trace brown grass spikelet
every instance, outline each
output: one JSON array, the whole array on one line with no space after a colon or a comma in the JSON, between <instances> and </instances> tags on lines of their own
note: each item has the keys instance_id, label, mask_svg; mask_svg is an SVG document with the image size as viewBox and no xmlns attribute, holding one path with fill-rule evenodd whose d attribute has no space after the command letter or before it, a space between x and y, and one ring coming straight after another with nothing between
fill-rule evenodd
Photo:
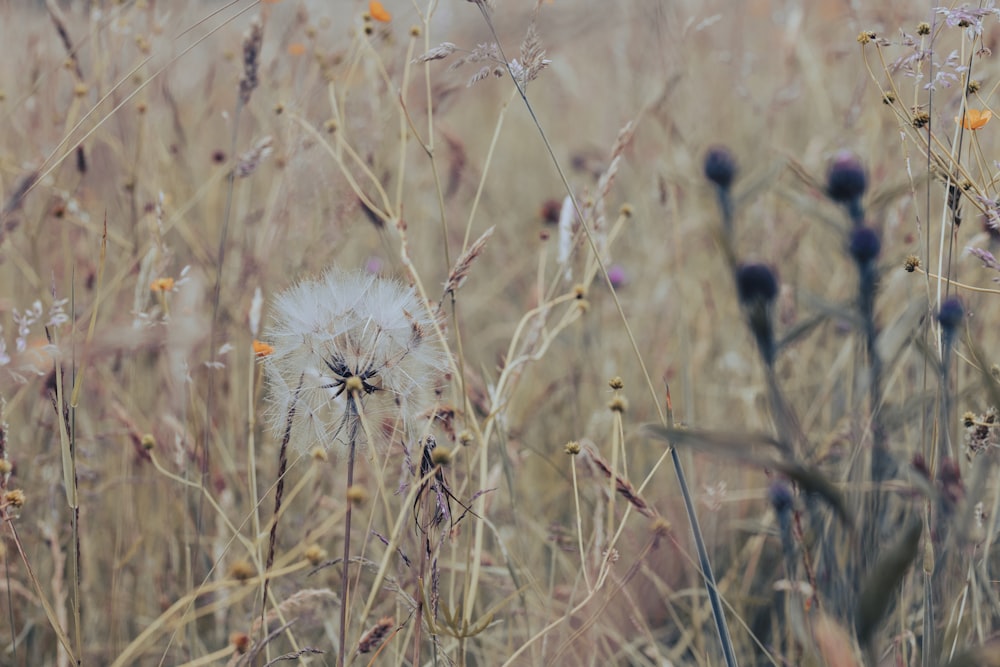
<instances>
[{"instance_id":1,"label":"brown grass spikelet","mask_svg":"<svg viewBox=\"0 0 1000 667\"><path fill-rule=\"evenodd\" d=\"M657 516L656 512L637 492L630 482L621 476L614 473L610 465L596 450L590 443L581 444L581 453L584 454L583 460L589 462L594 470L609 479L614 478L617 493L627 500L638 513L649 518Z\"/></svg>"},{"instance_id":2,"label":"brown grass spikelet","mask_svg":"<svg viewBox=\"0 0 1000 667\"><path fill-rule=\"evenodd\" d=\"M442 42L442 43L414 59L414 63L426 62L434 60L440 60L446 58L454 53L458 49L457 45L451 42Z\"/></svg>"},{"instance_id":3,"label":"brown grass spikelet","mask_svg":"<svg viewBox=\"0 0 1000 667\"><path fill-rule=\"evenodd\" d=\"M627 411L628 404L626 399L621 396L615 396L608 402L608 407L612 412L623 413Z\"/></svg>"},{"instance_id":4,"label":"brown grass spikelet","mask_svg":"<svg viewBox=\"0 0 1000 667\"><path fill-rule=\"evenodd\" d=\"M279 627L283 617L287 622L296 619L296 631L302 631L322 625L325 620L330 618L331 612L339 607L340 601L336 593L329 589L303 589L293 594L267 613L265 620L268 633ZM260 629L260 617L254 622L250 635L256 635Z\"/></svg>"},{"instance_id":5,"label":"brown grass spikelet","mask_svg":"<svg viewBox=\"0 0 1000 667\"><path fill-rule=\"evenodd\" d=\"M249 101L252 93L259 85L259 63L263 37L263 25L261 19L258 15L252 21L247 31L244 35L242 45L244 72L239 84L239 100L242 105L246 105Z\"/></svg>"},{"instance_id":6,"label":"brown grass spikelet","mask_svg":"<svg viewBox=\"0 0 1000 667\"><path fill-rule=\"evenodd\" d=\"M477 239L470 246L457 260L446 281L443 293L443 297L450 294L454 294L461 288L468 276L469 271L476 258L480 256L484 249L487 241L492 235L496 226L491 226Z\"/></svg>"},{"instance_id":7,"label":"brown grass spikelet","mask_svg":"<svg viewBox=\"0 0 1000 667\"><path fill-rule=\"evenodd\" d=\"M262 161L268 157L272 152L273 140L271 136L266 136L261 139L251 148L243 153L238 157L234 172L235 178L245 178L253 174Z\"/></svg>"},{"instance_id":8,"label":"brown grass spikelet","mask_svg":"<svg viewBox=\"0 0 1000 667\"><path fill-rule=\"evenodd\" d=\"M510 63L511 71L519 78L519 82L523 85L536 79L541 71L552 62L545 58L546 52L541 45L535 24L533 20L529 25L527 31L520 47L521 62L514 61Z\"/></svg>"},{"instance_id":9,"label":"brown grass spikelet","mask_svg":"<svg viewBox=\"0 0 1000 667\"><path fill-rule=\"evenodd\" d=\"M387 616L379 619L373 627L368 630L359 642L357 652L360 654L365 654L377 649L395 625L395 617Z\"/></svg>"},{"instance_id":10,"label":"brown grass spikelet","mask_svg":"<svg viewBox=\"0 0 1000 667\"><path fill-rule=\"evenodd\" d=\"M623 379L619 376L614 376L609 382L609 387L616 391L623 389L624 385Z\"/></svg>"},{"instance_id":11,"label":"brown grass spikelet","mask_svg":"<svg viewBox=\"0 0 1000 667\"><path fill-rule=\"evenodd\" d=\"M909 255L904 262L904 270L911 273L915 271L918 267L919 269L921 263L919 258L915 255Z\"/></svg>"}]
</instances>

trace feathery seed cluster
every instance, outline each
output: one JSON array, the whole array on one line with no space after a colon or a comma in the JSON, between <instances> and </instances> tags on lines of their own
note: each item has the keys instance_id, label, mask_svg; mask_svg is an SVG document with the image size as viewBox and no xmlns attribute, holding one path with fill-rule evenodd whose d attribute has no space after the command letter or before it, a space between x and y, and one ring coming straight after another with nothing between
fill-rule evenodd
<instances>
[{"instance_id":1,"label":"feathery seed cluster","mask_svg":"<svg viewBox=\"0 0 1000 667\"><path fill-rule=\"evenodd\" d=\"M434 339L434 324L428 311L412 289L397 281L358 272L351 273L333 269L317 280L304 281L276 297L271 325L265 336L274 349L264 360L273 404L272 425L279 435L290 429L290 438L302 452L317 445L329 448L335 441L366 440L362 422L372 425L380 423L374 420L390 414L395 424L404 426L421 412L445 374L446 362L441 346Z\"/></svg>"}]
</instances>

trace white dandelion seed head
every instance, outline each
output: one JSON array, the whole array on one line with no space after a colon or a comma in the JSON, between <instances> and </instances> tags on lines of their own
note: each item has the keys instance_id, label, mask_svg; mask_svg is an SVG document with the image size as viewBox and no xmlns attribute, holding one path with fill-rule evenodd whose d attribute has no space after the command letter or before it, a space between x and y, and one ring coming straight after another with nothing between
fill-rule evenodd
<instances>
[{"instance_id":1,"label":"white dandelion seed head","mask_svg":"<svg viewBox=\"0 0 1000 667\"><path fill-rule=\"evenodd\" d=\"M276 296L270 324L263 335L275 350L264 359L272 405L270 420L276 436L282 437L290 423L292 440L301 452L319 445L329 448L335 442L363 441L384 431L413 427L417 416L427 407L446 374L447 361L441 345L435 338L434 321L414 290L397 281L359 272L348 272L332 269L317 280L306 280ZM353 394L347 387L349 380L362 389ZM365 439L362 425L371 427Z\"/></svg>"}]
</instances>

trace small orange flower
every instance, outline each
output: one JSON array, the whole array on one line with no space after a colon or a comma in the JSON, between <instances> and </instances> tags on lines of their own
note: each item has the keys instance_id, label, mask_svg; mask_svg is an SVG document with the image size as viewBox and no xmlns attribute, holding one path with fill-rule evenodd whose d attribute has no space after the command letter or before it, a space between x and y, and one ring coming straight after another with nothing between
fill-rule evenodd
<instances>
[{"instance_id":1,"label":"small orange flower","mask_svg":"<svg viewBox=\"0 0 1000 667\"><path fill-rule=\"evenodd\" d=\"M370 0L369 5L369 13L374 20L385 23L390 22L392 18L391 13L387 11L379 0Z\"/></svg>"},{"instance_id":2,"label":"small orange flower","mask_svg":"<svg viewBox=\"0 0 1000 667\"><path fill-rule=\"evenodd\" d=\"M287 48L288 54L292 56L300 56L304 54L307 50L305 45L299 42L289 44Z\"/></svg>"},{"instance_id":3,"label":"small orange flower","mask_svg":"<svg viewBox=\"0 0 1000 667\"><path fill-rule=\"evenodd\" d=\"M152 291L166 292L172 290L175 284L175 279L168 277L163 278L159 278L153 281L150 287Z\"/></svg>"},{"instance_id":4,"label":"small orange flower","mask_svg":"<svg viewBox=\"0 0 1000 667\"><path fill-rule=\"evenodd\" d=\"M261 358L268 356L274 352L273 346L261 341L255 339L252 344L254 353L255 353L256 357Z\"/></svg>"},{"instance_id":5,"label":"small orange flower","mask_svg":"<svg viewBox=\"0 0 1000 667\"><path fill-rule=\"evenodd\" d=\"M954 122L959 123L966 129L971 130L978 130L987 124L992 117L992 110L967 109L965 113L964 118L960 119L956 117Z\"/></svg>"}]
</instances>

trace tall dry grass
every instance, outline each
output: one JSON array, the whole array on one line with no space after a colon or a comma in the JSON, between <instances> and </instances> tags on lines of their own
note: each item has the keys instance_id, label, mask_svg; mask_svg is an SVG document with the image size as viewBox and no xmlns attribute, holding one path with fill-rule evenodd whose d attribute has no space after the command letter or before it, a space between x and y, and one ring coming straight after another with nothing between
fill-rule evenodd
<instances>
[{"instance_id":1,"label":"tall dry grass","mask_svg":"<svg viewBox=\"0 0 1000 667\"><path fill-rule=\"evenodd\" d=\"M994 260L996 234L981 222L996 214L995 122L954 122L995 102L997 17L943 12L910 0L861 9L848 2L506 2L484 12L476 2L384 3L383 13L359 2L8 2L0 3L0 277L3 559L0 665L261 665L282 657L310 664L362 664L997 665L996 517L997 512ZM404 404L363 415L351 486L344 440L285 448L264 370L277 295L333 266L402 280L434 322L423 331L448 357L432 406L404 416ZM868 183L855 208L830 196L828 169L854 158ZM724 144L739 168L723 199L704 174L706 150ZM757 302L745 285L747 263L774 271L776 293ZM346 397L379 396L383 385L338 375ZM705 553L693 538L689 508L696 513ZM957 294L962 315L939 310Z\"/></svg>"}]
</instances>

